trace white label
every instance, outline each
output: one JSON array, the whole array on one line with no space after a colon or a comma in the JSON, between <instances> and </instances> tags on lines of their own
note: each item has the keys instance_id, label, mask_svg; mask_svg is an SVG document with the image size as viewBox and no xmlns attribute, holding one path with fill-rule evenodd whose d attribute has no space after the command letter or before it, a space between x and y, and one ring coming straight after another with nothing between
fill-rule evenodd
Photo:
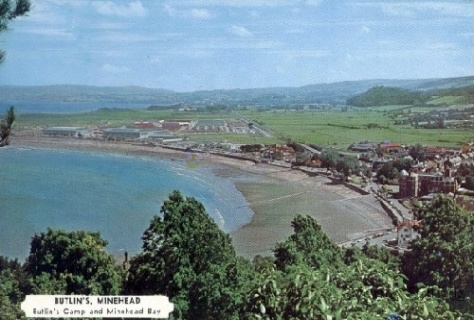
<instances>
[{"instance_id":1,"label":"white label","mask_svg":"<svg viewBox=\"0 0 474 320\"><path fill-rule=\"evenodd\" d=\"M25 313L26 317L41 318L144 318L155 318L159 319L168 318L174 307L166 296L96 296L74 295L27 295L25 299L21 304L21 308Z\"/></svg>"}]
</instances>

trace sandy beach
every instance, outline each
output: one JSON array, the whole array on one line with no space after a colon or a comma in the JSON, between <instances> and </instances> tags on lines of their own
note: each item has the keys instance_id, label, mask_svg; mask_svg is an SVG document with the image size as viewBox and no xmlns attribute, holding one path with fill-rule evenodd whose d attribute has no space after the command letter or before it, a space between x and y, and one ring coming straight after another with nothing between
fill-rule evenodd
<instances>
[{"instance_id":1,"label":"sandy beach","mask_svg":"<svg viewBox=\"0 0 474 320\"><path fill-rule=\"evenodd\" d=\"M315 218L321 225L324 231L337 243L360 238L368 233L392 227L391 219L371 195L362 195L340 184L333 184L330 179L322 176L309 176L301 171L264 164L257 164L253 162L206 154L203 158L207 162L228 168L229 170L216 169L216 174L224 175L231 171L234 176L241 171L256 177L250 182L237 182L236 186L246 199L254 213L250 223L230 234L239 255L251 259L256 255L270 255L276 243L282 241L292 233L291 220L298 214L306 214ZM106 152L171 159L182 159L188 157L186 153L161 147L119 142L101 141L80 139L47 137L33 132L20 132L13 135L11 145L90 151Z\"/></svg>"}]
</instances>

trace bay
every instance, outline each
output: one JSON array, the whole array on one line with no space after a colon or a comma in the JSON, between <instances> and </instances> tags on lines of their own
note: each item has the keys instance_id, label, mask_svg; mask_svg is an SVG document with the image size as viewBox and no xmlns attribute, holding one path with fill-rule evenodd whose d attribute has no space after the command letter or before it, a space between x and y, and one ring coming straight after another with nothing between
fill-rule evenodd
<instances>
[{"instance_id":1,"label":"bay","mask_svg":"<svg viewBox=\"0 0 474 320\"><path fill-rule=\"evenodd\" d=\"M246 200L234 185L235 181L246 177L226 177L215 174L216 166L194 159L192 164L184 160L170 160L113 154L51 149L42 149L15 147L0 148L0 231L0 255L23 259L28 255L31 238L36 233L45 232L48 227L59 228L69 231L78 230L99 231L102 237L108 241L107 252L117 255L124 250L132 254L140 252L142 235L154 215L159 214L162 203L173 190L179 190L186 196L191 196L203 203L208 213L225 232L232 232L249 222L253 213Z\"/></svg>"},{"instance_id":2,"label":"bay","mask_svg":"<svg viewBox=\"0 0 474 320\"><path fill-rule=\"evenodd\" d=\"M0 101L0 116L3 116L10 106L14 106L15 110L18 114L35 113L77 113L90 112L98 110L102 108L127 109L144 109L153 104L125 102L118 103L116 102L39 102L35 101L33 102L16 102Z\"/></svg>"}]
</instances>

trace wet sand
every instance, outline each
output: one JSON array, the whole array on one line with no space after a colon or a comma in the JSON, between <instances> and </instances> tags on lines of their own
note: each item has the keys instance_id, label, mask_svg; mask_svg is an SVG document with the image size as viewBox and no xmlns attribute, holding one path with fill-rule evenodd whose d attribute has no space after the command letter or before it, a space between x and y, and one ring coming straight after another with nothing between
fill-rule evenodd
<instances>
[{"instance_id":1,"label":"wet sand","mask_svg":"<svg viewBox=\"0 0 474 320\"><path fill-rule=\"evenodd\" d=\"M238 175L240 171L256 178L249 181L237 182L236 186L246 199L254 213L250 223L231 233L232 240L238 254L250 259L257 255L270 255L276 243L281 242L292 233L291 220L298 214L306 214L315 218L321 225L323 230L336 242L342 242L360 237L368 231L390 228L392 226L390 218L371 195L362 195L342 185L332 183L328 178L320 176L311 177L301 171L264 164L255 164L251 162L213 155L207 155L201 159L217 165L216 174L225 176L227 167L232 176ZM53 138L31 133L21 133L12 137L12 145L106 152L174 159L186 158L187 154L180 151L135 144L66 138Z\"/></svg>"}]
</instances>

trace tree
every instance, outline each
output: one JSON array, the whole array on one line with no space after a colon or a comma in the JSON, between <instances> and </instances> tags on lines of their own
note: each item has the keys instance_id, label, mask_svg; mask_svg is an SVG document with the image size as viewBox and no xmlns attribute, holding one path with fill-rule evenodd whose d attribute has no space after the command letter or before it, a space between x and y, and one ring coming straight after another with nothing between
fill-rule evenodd
<instances>
[{"instance_id":1,"label":"tree","mask_svg":"<svg viewBox=\"0 0 474 320\"><path fill-rule=\"evenodd\" d=\"M101 238L99 233L86 232L82 231L68 232L61 230L48 229L47 233L36 234L32 239L30 253L26 265L28 271L32 277L33 289L34 293L51 294L72 294L111 295L118 294L120 290L121 278L115 266L115 259L105 252L106 241Z\"/></svg>"},{"instance_id":2,"label":"tree","mask_svg":"<svg viewBox=\"0 0 474 320\"><path fill-rule=\"evenodd\" d=\"M330 150L328 151L326 151L321 154L320 159L322 163L321 166L326 168L327 170L328 171L332 169L335 169L339 158L339 156L337 152Z\"/></svg>"},{"instance_id":3,"label":"tree","mask_svg":"<svg viewBox=\"0 0 474 320\"><path fill-rule=\"evenodd\" d=\"M277 244L274 250L275 259L275 264L277 268L283 270L292 266L304 263L313 268L320 268L327 265L335 265L343 261L341 253L337 247L322 230L320 225L312 217L308 216L298 215L291 223L294 233L287 239L283 242Z\"/></svg>"},{"instance_id":4,"label":"tree","mask_svg":"<svg viewBox=\"0 0 474 320\"><path fill-rule=\"evenodd\" d=\"M448 303L429 295L425 289L413 295L407 291L403 276L397 268L398 263L388 252L367 246L362 249L351 248L346 252L344 262L340 258L340 249L331 244L313 219L309 217L298 216L293 222L295 233L275 249L276 261L275 267L267 266L259 270L256 281L248 297L243 319L399 319L424 319L428 320L461 319L461 313L450 311Z\"/></svg>"},{"instance_id":5,"label":"tree","mask_svg":"<svg viewBox=\"0 0 474 320\"><path fill-rule=\"evenodd\" d=\"M437 286L442 290L441 295L448 298L452 298L456 295L468 295L471 282L474 276L474 264L473 260L474 244L473 215L456 205L453 199L445 195L437 195L429 205L423 207L418 215L418 219L422 221L422 227L419 232L420 236L410 244L411 251L403 256L405 271L409 279L411 287L415 287L419 283L429 286Z\"/></svg>"},{"instance_id":6,"label":"tree","mask_svg":"<svg viewBox=\"0 0 474 320\"><path fill-rule=\"evenodd\" d=\"M336 166L337 170L343 174L345 180L350 176L359 172L360 170L360 166L357 158L349 156L345 157L338 160Z\"/></svg>"},{"instance_id":7,"label":"tree","mask_svg":"<svg viewBox=\"0 0 474 320\"><path fill-rule=\"evenodd\" d=\"M418 162L418 161L422 162L425 161L425 151L422 145L421 144L417 144L414 146L410 147L409 151L409 155L413 158L414 161Z\"/></svg>"},{"instance_id":8,"label":"tree","mask_svg":"<svg viewBox=\"0 0 474 320\"><path fill-rule=\"evenodd\" d=\"M130 268L125 293L130 294L166 294L175 305L174 317L189 319L238 319L239 310L245 296L247 283L252 277L250 273L250 263L237 258L229 236L222 231L206 212L203 205L192 197L185 198L178 191L174 191L164 203L161 210L163 217L155 216L143 236L143 252L131 260Z\"/></svg>"},{"instance_id":9,"label":"tree","mask_svg":"<svg viewBox=\"0 0 474 320\"><path fill-rule=\"evenodd\" d=\"M11 20L24 15L30 10L30 0L18 0L14 1L8 0L0 0L0 32L3 32L8 29L8 25ZM0 64L5 58L5 52L0 49Z\"/></svg>"},{"instance_id":10,"label":"tree","mask_svg":"<svg viewBox=\"0 0 474 320\"><path fill-rule=\"evenodd\" d=\"M385 162L382 166L377 172L377 178L382 184L384 180L394 180L398 178L399 177L399 173L398 169L394 166L393 162L389 161L390 162Z\"/></svg>"},{"instance_id":11,"label":"tree","mask_svg":"<svg viewBox=\"0 0 474 320\"><path fill-rule=\"evenodd\" d=\"M0 0L0 33L5 31L8 29L8 25L11 20L24 15L30 10L30 0L17 0L14 2L10 0ZM1 120L0 125L0 147L10 144L8 138L10 133L13 122L15 118L13 107L10 107L6 115L5 119ZM0 64L4 61L6 55L4 51L0 49Z\"/></svg>"},{"instance_id":12,"label":"tree","mask_svg":"<svg viewBox=\"0 0 474 320\"><path fill-rule=\"evenodd\" d=\"M12 127L13 123L15 119L14 107L13 106L8 109L8 110L4 119L0 120L0 147L2 147L9 144L9 137Z\"/></svg>"},{"instance_id":13,"label":"tree","mask_svg":"<svg viewBox=\"0 0 474 320\"><path fill-rule=\"evenodd\" d=\"M26 319L20 308L20 303L24 300L25 294L30 290L27 284L28 280L28 276L19 262L16 260L10 260L7 258L0 256L0 314L2 319L9 320Z\"/></svg>"}]
</instances>

